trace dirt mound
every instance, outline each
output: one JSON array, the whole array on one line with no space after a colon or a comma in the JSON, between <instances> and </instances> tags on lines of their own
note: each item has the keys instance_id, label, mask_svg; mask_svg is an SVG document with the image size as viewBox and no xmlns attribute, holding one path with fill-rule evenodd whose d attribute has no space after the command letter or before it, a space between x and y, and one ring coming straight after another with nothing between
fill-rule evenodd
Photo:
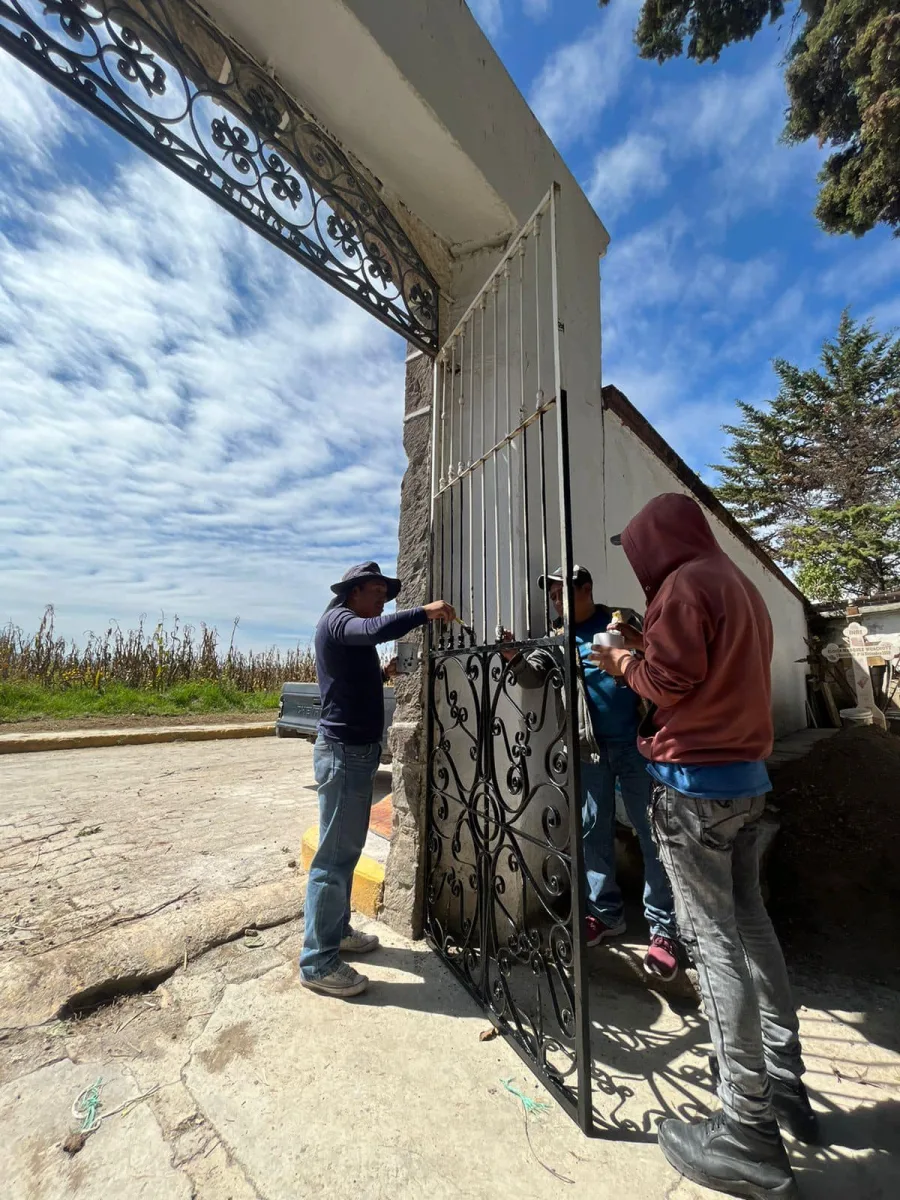
<instances>
[{"instance_id":1,"label":"dirt mound","mask_svg":"<svg viewBox=\"0 0 900 1200\"><path fill-rule=\"evenodd\" d=\"M897 953L897 931L900 926L900 737L868 726L845 730L817 744L808 756L775 772L772 801L779 807L783 827L774 847L769 871L771 912L790 956L823 969L900 986L900 957Z\"/></svg>"}]
</instances>

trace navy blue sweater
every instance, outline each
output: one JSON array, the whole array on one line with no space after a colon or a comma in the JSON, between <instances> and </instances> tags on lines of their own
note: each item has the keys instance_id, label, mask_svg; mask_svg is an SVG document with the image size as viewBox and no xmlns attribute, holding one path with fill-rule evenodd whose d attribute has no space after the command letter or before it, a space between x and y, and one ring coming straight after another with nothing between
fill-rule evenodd
<instances>
[{"instance_id":1,"label":"navy blue sweater","mask_svg":"<svg viewBox=\"0 0 900 1200\"><path fill-rule=\"evenodd\" d=\"M343 603L324 612L317 626L315 637L317 675L322 703L319 730L326 738L354 745L382 742L384 728L384 700L382 670L376 645L398 639L427 621L422 607L372 618L361 618Z\"/></svg>"}]
</instances>

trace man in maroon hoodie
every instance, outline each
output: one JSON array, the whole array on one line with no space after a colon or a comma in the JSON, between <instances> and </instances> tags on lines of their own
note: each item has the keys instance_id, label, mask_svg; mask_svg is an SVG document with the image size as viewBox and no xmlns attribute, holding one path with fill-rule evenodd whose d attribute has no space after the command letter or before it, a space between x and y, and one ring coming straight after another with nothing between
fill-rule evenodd
<instances>
[{"instance_id":1,"label":"man in maroon hoodie","mask_svg":"<svg viewBox=\"0 0 900 1200\"><path fill-rule=\"evenodd\" d=\"M648 604L642 636L625 627L626 649L594 649L597 664L611 674L623 675L630 688L651 703L650 713L639 730L639 746L654 780L652 815L654 833L673 888L679 931L697 966L713 1047L722 1111L704 1122L662 1121L658 1133L660 1146L670 1163L686 1177L711 1188L756 1200L799 1195L778 1125L807 1141L816 1141L818 1125L801 1080L803 1066L796 1013L781 949L760 894L757 836L770 784L765 764L774 740L770 710L772 626L764 601L754 585L721 550L698 503L684 494L663 494L650 501L612 542L621 545L645 592Z\"/></svg>"}]
</instances>

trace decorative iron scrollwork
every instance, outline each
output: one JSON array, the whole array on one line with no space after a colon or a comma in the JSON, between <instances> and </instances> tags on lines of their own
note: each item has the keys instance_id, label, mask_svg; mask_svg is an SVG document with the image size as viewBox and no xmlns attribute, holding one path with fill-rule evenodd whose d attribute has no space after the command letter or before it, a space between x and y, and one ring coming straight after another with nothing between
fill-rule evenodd
<instances>
[{"instance_id":1,"label":"decorative iron scrollwork","mask_svg":"<svg viewBox=\"0 0 900 1200\"><path fill-rule=\"evenodd\" d=\"M574 828L570 815L564 657L546 674L542 687L525 692L517 687L496 647L442 648L431 655L430 719L432 734L429 774L430 813L426 893L426 932L444 958L554 1093L573 1111L578 1101L577 1064L581 1048L576 1017L572 839Z\"/></svg>"},{"instance_id":2,"label":"decorative iron scrollwork","mask_svg":"<svg viewBox=\"0 0 900 1200\"><path fill-rule=\"evenodd\" d=\"M406 338L431 354L438 346L438 287L409 238L368 181L317 123L249 54L221 32L193 0L0 0L0 45L52 83Z\"/></svg>"}]
</instances>

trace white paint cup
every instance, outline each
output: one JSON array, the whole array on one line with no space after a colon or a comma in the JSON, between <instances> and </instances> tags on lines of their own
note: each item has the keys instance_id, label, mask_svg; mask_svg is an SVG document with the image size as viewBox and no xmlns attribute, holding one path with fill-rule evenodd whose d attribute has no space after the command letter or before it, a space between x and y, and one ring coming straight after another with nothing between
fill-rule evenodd
<instances>
[{"instance_id":1,"label":"white paint cup","mask_svg":"<svg viewBox=\"0 0 900 1200\"><path fill-rule=\"evenodd\" d=\"M625 648L625 639L623 634L617 631L604 631L593 634L592 645L610 648Z\"/></svg>"},{"instance_id":2,"label":"white paint cup","mask_svg":"<svg viewBox=\"0 0 900 1200\"><path fill-rule=\"evenodd\" d=\"M396 642L397 673L404 675L414 673L418 666L419 652L417 644L413 642Z\"/></svg>"}]
</instances>

